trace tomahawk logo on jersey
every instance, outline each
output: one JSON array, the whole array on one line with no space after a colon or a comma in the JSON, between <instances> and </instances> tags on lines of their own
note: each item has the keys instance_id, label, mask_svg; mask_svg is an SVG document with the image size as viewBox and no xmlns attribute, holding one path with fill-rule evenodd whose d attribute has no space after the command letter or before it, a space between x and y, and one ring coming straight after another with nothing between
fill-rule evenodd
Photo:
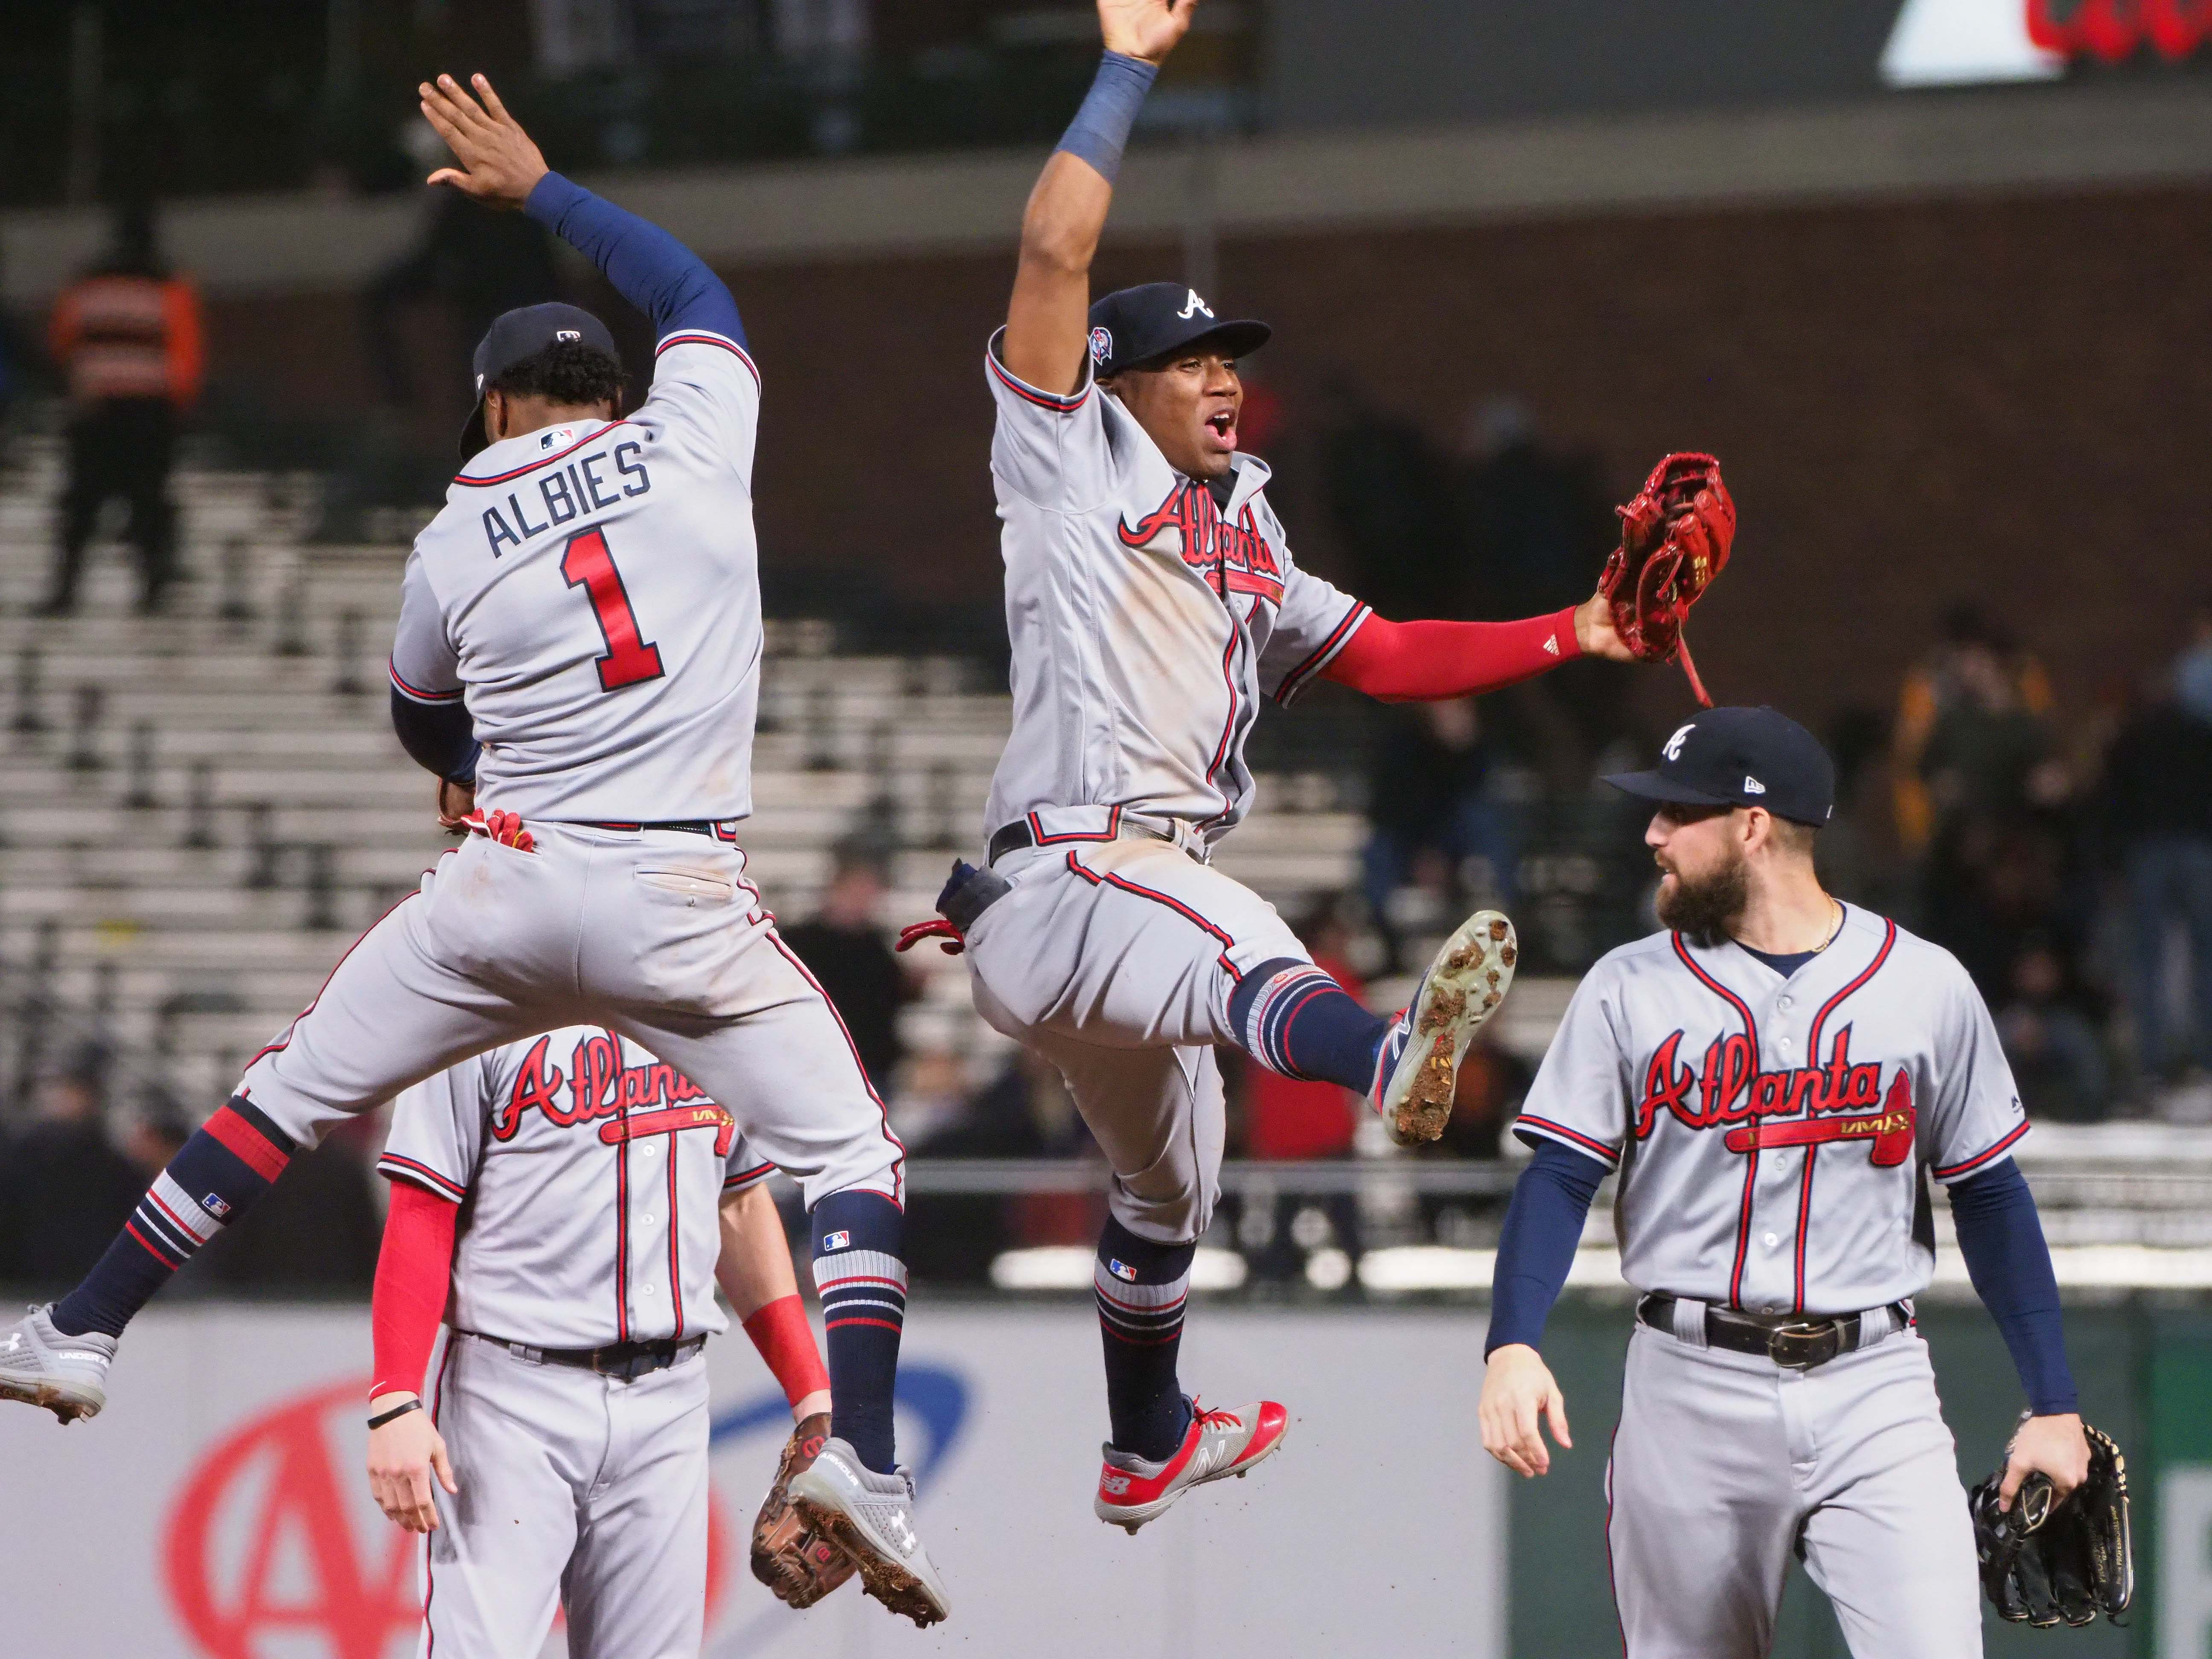
<instances>
[{"instance_id":1,"label":"tomahawk logo on jersey","mask_svg":"<svg viewBox=\"0 0 2212 1659\"><path fill-rule=\"evenodd\" d=\"M759 376L742 347L720 333L687 328L659 342L651 394L633 415L512 437L480 450L449 487L446 507L417 539L407 565L391 673L402 696L430 705L465 700L483 752L476 775L478 799L527 818L568 822L634 820L646 803L657 820L732 819L750 813L750 765L763 637L750 484L759 404Z\"/></svg>"},{"instance_id":2,"label":"tomahawk logo on jersey","mask_svg":"<svg viewBox=\"0 0 2212 1659\"><path fill-rule=\"evenodd\" d=\"M577 1025L492 1050L432 1077L400 1094L379 1170L456 1201L470 1199L453 1256L451 1322L455 1328L567 1348L702 1335L726 1329L727 1318L714 1296L713 1268L721 1247L718 1207L723 1196L764 1179L774 1169L746 1144L724 1108L635 1043L599 1028Z\"/></svg>"},{"instance_id":3,"label":"tomahawk logo on jersey","mask_svg":"<svg viewBox=\"0 0 2212 1659\"><path fill-rule=\"evenodd\" d=\"M1615 1209L1625 1278L1636 1287L1765 1312L1828 1312L1877 1307L1923 1291L1933 1272L1933 1230L1921 1170L1947 1185L1992 1165L2028 1132L2015 1087L1987 1009L1955 957L1882 918L1851 906L1834 942L1788 979L1731 941L1707 945L1668 932L1615 950L1578 987L1515 1126L1521 1135L1557 1141L1621 1170Z\"/></svg>"}]
</instances>

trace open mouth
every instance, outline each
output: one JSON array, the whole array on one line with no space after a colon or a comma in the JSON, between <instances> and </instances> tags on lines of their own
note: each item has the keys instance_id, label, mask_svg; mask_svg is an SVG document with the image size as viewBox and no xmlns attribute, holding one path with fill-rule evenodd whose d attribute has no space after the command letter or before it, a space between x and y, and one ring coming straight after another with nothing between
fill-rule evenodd
<instances>
[{"instance_id":1,"label":"open mouth","mask_svg":"<svg viewBox=\"0 0 2212 1659\"><path fill-rule=\"evenodd\" d=\"M1237 443L1234 411L1224 410L1206 417L1203 423L1227 449L1234 450Z\"/></svg>"}]
</instances>

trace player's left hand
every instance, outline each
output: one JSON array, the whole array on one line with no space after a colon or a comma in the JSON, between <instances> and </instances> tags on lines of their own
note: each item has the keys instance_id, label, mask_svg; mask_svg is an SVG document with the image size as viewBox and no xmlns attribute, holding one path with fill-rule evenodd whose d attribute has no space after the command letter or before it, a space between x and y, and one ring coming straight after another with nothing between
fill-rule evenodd
<instances>
[{"instance_id":1,"label":"player's left hand","mask_svg":"<svg viewBox=\"0 0 2212 1659\"><path fill-rule=\"evenodd\" d=\"M422 114L453 152L460 167L441 168L428 176L429 185L451 185L486 206L518 210L549 169L538 146L504 107L486 76L478 73L471 77L476 98L448 75L417 85Z\"/></svg>"},{"instance_id":2,"label":"player's left hand","mask_svg":"<svg viewBox=\"0 0 2212 1659\"><path fill-rule=\"evenodd\" d=\"M1577 608L1573 618L1577 647L1583 655L1624 662L1636 660L1634 654L1621 639L1613 624L1610 605L1602 593L1597 593Z\"/></svg>"},{"instance_id":3,"label":"player's left hand","mask_svg":"<svg viewBox=\"0 0 2212 1659\"><path fill-rule=\"evenodd\" d=\"M451 834L465 836L467 832L465 821L474 810L475 792L472 787L441 778L438 788L438 813L441 827Z\"/></svg>"},{"instance_id":4,"label":"player's left hand","mask_svg":"<svg viewBox=\"0 0 2212 1659\"><path fill-rule=\"evenodd\" d=\"M2076 1413L2029 1417L2022 1422L2009 1447L1999 1497L1999 1510L2008 1511L2013 1499L2027 1474L2039 1471L2053 1482L2056 1500L2063 1500L2083 1482L2088 1472L2091 1454L2081 1417Z\"/></svg>"},{"instance_id":5,"label":"player's left hand","mask_svg":"<svg viewBox=\"0 0 2212 1659\"><path fill-rule=\"evenodd\" d=\"M1562 1449L1572 1447L1563 1395L1538 1351L1527 1344L1503 1344L1489 1356L1477 1412L1484 1449L1515 1472L1531 1478L1548 1473L1551 1457L1540 1431L1540 1419L1548 1421L1552 1435Z\"/></svg>"},{"instance_id":6,"label":"player's left hand","mask_svg":"<svg viewBox=\"0 0 2212 1659\"><path fill-rule=\"evenodd\" d=\"M440 1528L430 1481L433 1475L449 1494L458 1495L459 1489L444 1441L426 1411L411 1411L370 1431L368 1469L373 1496L381 1511L406 1531L428 1534Z\"/></svg>"}]
</instances>

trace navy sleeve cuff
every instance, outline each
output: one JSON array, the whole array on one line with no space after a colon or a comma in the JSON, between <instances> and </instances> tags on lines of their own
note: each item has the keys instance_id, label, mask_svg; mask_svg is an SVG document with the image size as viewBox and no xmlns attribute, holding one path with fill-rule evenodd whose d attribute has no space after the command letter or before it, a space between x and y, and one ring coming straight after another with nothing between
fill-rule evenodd
<instances>
[{"instance_id":1,"label":"navy sleeve cuff","mask_svg":"<svg viewBox=\"0 0 2212 1659\"><path fill-rule=\"evenodd\" d=\"M480 746L473 737L472 719L464 703L427 705L410 700L395 688L390 693L391 717L396 735L408 755L426 769L453 783L473 786Z\"/></svg>"}]
</instances>

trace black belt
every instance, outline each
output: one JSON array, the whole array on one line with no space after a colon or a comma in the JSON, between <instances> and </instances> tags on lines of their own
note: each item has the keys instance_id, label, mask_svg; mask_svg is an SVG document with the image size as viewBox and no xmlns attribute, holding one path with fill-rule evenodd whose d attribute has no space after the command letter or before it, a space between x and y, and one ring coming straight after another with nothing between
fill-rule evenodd
<instances>
[{"instance_id":1,"label":"black belt","mask_svg":"<svg viewBox=\"0 0 2212 1659\"><path fill-rule=\"evenodd\" d=\"M1026 816L1003 825L990 836L987 848L987 865L993 865L1009 854L1039 845L1038 838ZM1117 838L1139 836L1178 845L1176 836L1136 822L1126 815L1117 813L1111 820L1112 834L1082 834L1064 837L1048 837L1048 841L1069 840L1092 842ZM1205 862L1202 848L1190 855Z\"/></svg>"},{"instance_id":2,"label":"black belt","mask_svg":"<svg viewBox=\"0 0 2212 1659\"><path fill-rule=\"evenodd\" d=\"M1790 1315L1761 1315L1709 1304L1704 1317L1707 1346L1766 1358L1784 1369L1806 1371L1857 1347L1863 1316L1858 1312L1819 1317ZM1672 1335L1677 1297L1656 1292L1644 1295L1638 1303L1638 1320L1653 1328ZM1911 1310L1901 1300L1886 1305L1900 1330L1914 1323Z\"/></svg>"},{"instance_id":3,"label":"black belt","mask_svg":"<svg viewBox=\"0 0 2212 1659\"><path fill-rule=\"evenodd\" d=\"M598 1375L628 1381L678 1364L703 1348L705 1337L623 1341L591 1349L553 1349L538 1347L472 1332L463 1334L501 1346L532 1363L548 1364L584 1370Z\"/></svg>"}]
</instances>

